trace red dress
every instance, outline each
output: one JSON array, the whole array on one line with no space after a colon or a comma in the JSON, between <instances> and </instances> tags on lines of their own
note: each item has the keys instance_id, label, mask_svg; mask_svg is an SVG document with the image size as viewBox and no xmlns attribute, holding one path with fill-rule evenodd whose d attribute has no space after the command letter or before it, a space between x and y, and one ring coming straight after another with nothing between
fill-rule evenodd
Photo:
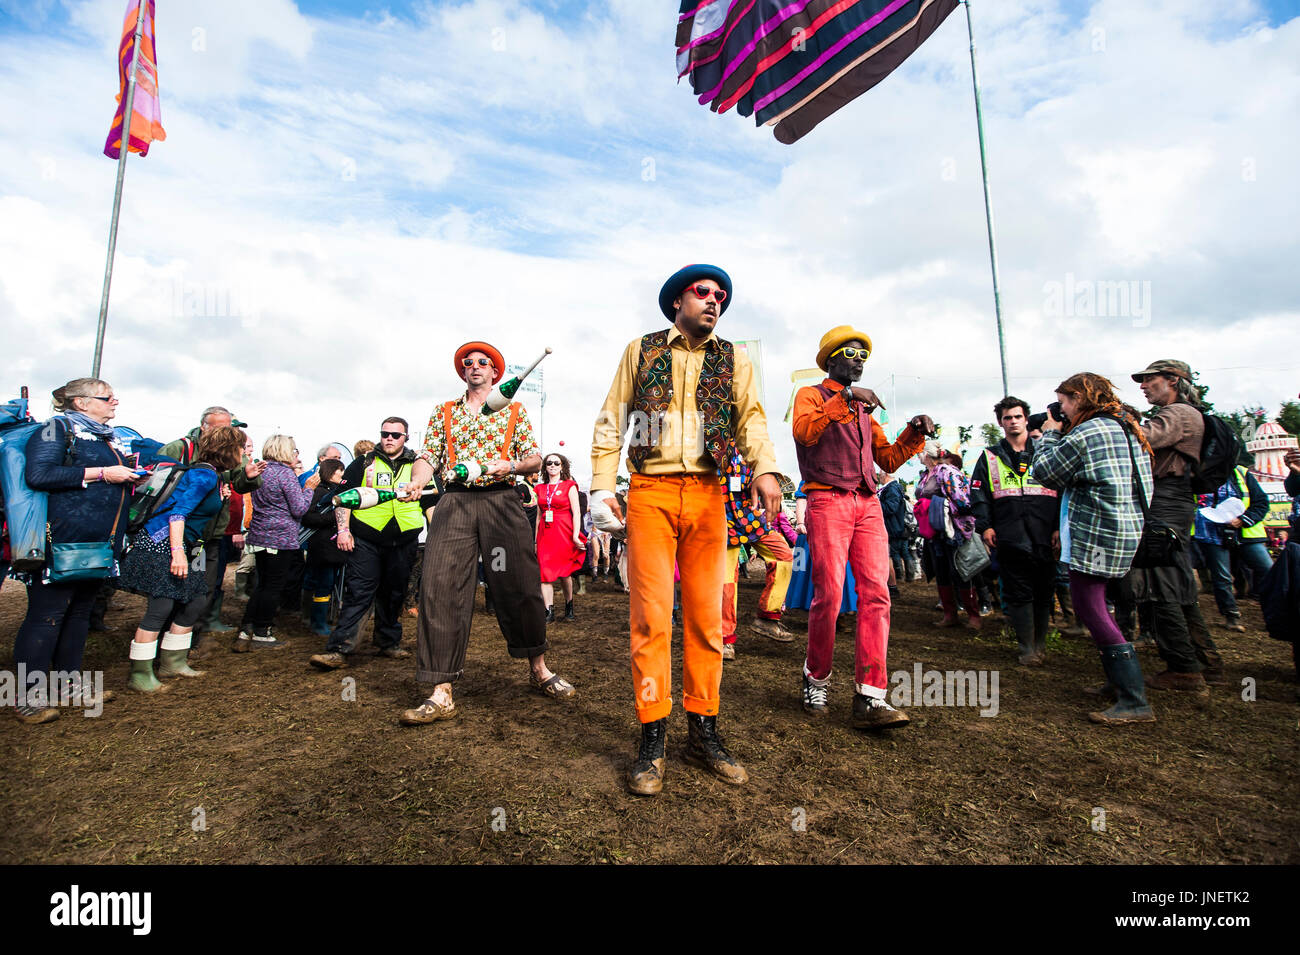
<instances>
[{"instance_id":1,"label":"red dress","mask_svg":"<svg viewBox=\"0 0 1300 955\"><path fill-rule=\"evenodd\" d=\"M585 564L585 553L573 544L574 515L570 507L569 490L578 486L574 480L566 480L554 485L543 483L536 484L538 518L537 527L537 550L541 582L550 583L577 573ZM553 519L549 524L544 519L549 509Z\"/></svg>"}]
</instances>

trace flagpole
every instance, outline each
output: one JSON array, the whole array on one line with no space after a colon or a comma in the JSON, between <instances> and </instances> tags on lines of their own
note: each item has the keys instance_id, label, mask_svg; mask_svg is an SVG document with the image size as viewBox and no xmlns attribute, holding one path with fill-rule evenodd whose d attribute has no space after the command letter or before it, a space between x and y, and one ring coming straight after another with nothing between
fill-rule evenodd
<instances>
[{"instance_id":1,"label":"flagpole","mask_svg":"<svg viewBox=\"0 0 1300 955\"><path fill-rule=\"evenodd\" d=\"M136 84L136 70L146 10L149 0L140 0L134 35L125 101L115 192L112 211L105 272L101 300L91 377L99 378L106 327L107 313L126 162L129 151L130 128L133 115L133 103Z\"/></svg>"},{"instance_id":2,"label":"flagpole","mask_svg":"<svg viewBox=\"0 0 1300 955\"><path fill-rule=\"evenodd\" d=\"M1005 342L1000 299L998 262L995 240L994 222L989 183L976 52L970 8L970 0L961 0L966 9L975 104L988 235L1002 382L1003 394L1009 394Z\"/></svg>"}]
</instances>

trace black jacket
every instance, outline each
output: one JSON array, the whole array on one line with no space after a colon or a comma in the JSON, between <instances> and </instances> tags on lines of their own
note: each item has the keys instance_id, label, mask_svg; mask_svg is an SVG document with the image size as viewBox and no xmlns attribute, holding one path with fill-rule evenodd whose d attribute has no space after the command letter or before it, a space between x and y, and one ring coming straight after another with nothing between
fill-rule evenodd
<instances>
[{"instance_id":1,"label":"black jacket","mask_svg":"<svg viewBox=\"0 0 1300 955\"><path fill-rule=\"evenodd\" d=\"M981 534L991 526L995 531L997 548L1007 547L1031 553L1043 559L1051 558L1051 536L1059 527L1059 497L1019 495L993 500L987 458L981 453L973 471L971 481L971 501L976 520L976 531ZM1016 455L1005 438L990 450L1009 467L1018 471ZM1027 443L1021 464L1032 462L1034 445L1031 438Z\"/></svg>"},{"instance_id":2,"label":"black jacket","mask_svg":"<svg viewBox=\"0 0 1300 955\"><path fill-rule=\"evenodd\" d=\"M316 487L311 504L301 520L302 527L316 530L307 543L307 561L311 564L341 565L347 563L349 555L339 549L335 540L337 533L335 513L334 508L324 502L342 489L343 485L321 483Z\"/></svg>"}]
</instances>

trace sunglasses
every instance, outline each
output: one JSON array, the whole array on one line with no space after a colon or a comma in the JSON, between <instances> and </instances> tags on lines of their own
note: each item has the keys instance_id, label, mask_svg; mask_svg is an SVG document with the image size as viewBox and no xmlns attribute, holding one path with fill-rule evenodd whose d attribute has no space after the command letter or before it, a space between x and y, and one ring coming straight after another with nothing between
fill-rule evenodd
<instances>
[{"instance_id":1,"label":"sunglasses","mask_svg":"<svg viewBox=\"0 0 1300 955\"><path fill-rule=\"evenodd\" d=\"M492 366L492 360L482 356L481 358L475 359L468 358L462 359L462 366L467 369L473 367L476 363L481 367L485 367Z\"/></svg>"},{"instance_id":2,"label":"sunglasses","mask_svg":"<svg viewBox=\"0 0 1300 955\"><path fill-rule=\"evenodd\" d=\"M403 432L381 431L381 438L395 439L404 437L407 435Z\"/></svg>"},{"instance_id":3,"label":"sunglasses","mask_svg":"<svg viewBox=\"0 0 1300 955\"><path fill-rule=\"evenodd\" d=\"M841 354L850 359L859 358L866 360L870 353L869 349L850 347L843 347L833 352L830 357Z\"/></svg>"},{"instance_id":4,"label":"sunglasses","mask_svg":"<svg viewBox=\"0 0 1300 955\"><path fill-rule=\"evenodd\" d=\"M114 394L106 397L94 395L79 395L78 397L90 398L108 403L118 403L119 400Z\"/></svg>"},{"instance_id":5,"label":"sunglasses","mask_svg":"<svg viewBox=\"0 0 1300 955\"><path fill-rule=\"evenodd\" d=\"M714 289L701 284L689 286L690 290L694 292L696 296L702 300L707 300L711 294L720 305L728 298L726 290L721 289Z\"/></svg>"},{"instance_id":6,"label":"sunglasses","mask_svg":"<svg viewBox=\"0 0 1300 955\"><path fill-rule=\"evenodd\" d=\"M550 467L562 467L562 462L553 460L546 462L545 466Z\"/></svg>"}]
</instances>

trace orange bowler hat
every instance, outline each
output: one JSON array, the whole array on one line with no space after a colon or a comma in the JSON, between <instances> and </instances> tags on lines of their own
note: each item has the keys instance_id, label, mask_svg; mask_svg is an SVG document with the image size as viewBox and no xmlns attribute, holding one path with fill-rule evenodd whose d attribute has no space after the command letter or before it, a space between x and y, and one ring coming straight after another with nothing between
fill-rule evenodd
<instances>
[{"instance_id":1,"label":"orange bowler hat","mask_svg":"<svg viewBox=\"0 0 1300 955\"><path fill-rule=\"evenodd\" d=\"M494 367L493 385L503 377L505 370L505 363L501 352L490 344L480 341L472 341L464 344L457 349L454 358L454 366L459 376L464 380L466 376L466 370L463 364L463 359L473 352L480 351L492 360Z\"/></svg>"}]
</instances>

